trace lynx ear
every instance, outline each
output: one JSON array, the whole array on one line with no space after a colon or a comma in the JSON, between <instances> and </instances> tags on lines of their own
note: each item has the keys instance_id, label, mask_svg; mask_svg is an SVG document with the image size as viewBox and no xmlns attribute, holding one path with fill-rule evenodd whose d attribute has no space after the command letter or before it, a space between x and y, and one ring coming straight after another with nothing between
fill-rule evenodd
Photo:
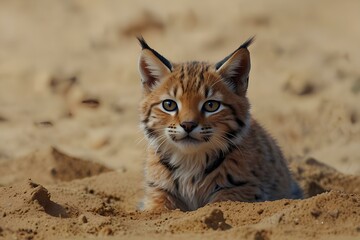
<instances>
[{"instance_id":1,"label":"lynx ear","mask_svg":"<svg viewBox=\"0 0 360 240\"><path fill-rule=\"evenodd\" d=\"M235 51L216 64L215 67L217 71L223 78L225 82L233 91L239 95L245 95L247 90L248 85L248 81L251 64L250 63L250 54L247 48L253 41L255 37L252 37L244 43Z\"/></svg>"},{"instance_id":2,"label":"lynx ear","mask_svg":"<svg viewBox=\"0 0 360 240\"><path fill-rule=\"evenodd\" d=\"M145 40L141 37L137 37L140 43L142 48L142 50L139 61L139 70L144 89L148 92L152 90L155 85L163 78L172 71L172 66L170 62L165 58L153 49L149 47Z\"/></svg>"}]
</instances>

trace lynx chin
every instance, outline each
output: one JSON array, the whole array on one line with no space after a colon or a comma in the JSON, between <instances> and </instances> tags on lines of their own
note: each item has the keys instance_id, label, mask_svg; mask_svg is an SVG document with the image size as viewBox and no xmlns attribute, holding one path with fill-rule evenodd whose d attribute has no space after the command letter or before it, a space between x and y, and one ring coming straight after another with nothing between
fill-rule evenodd
<instances>
[{"instance_id":1,"label":"lynx chin","mask_svg":"<svg viewBox=\"0 0 360 240\"><path fill-rule=\"evenodd\" d=\"M232 53L216 64L194 61L183 63L172 63L150 47L143 38L138 38L142 48L139 61L139 69L143 91L143 95L140 107L141 126L148 141L148 150L145 168L145 196L142 209L157 211L177 209L184 211L191 211L210 203L228 200L232 201L255 202L288 198L302 198L302 191L293 179L280 149L275 141L250 114L250 104L246 95L249 81L250 63L250 54L248 49L254 38L249 39Z\"/></svg>"}]
</instances>

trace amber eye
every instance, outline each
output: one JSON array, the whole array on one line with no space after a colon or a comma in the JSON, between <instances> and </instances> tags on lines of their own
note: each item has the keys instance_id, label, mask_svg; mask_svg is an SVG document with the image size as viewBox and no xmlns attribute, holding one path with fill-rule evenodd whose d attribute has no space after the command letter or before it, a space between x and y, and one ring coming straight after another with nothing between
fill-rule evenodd
<instances>
[{"instance_id":1,"label":"amber eye","mask_svg":"<svg viewBox=\"0 0 360 240\"><path fill-rule=\"evenodd\" d=\"M214 112L218 110L220 106L220 102L218 101L212 100L208 100L210 101L205 102L202 107L203 111L210 112Z\"/></svg>"},{"instance_id":2,"label":"amber eye","mask_svg":"<svg viewBox=\"0 0 360 240\"><path fill-rule=\"evenodd\" d=\"M162 104L163 108L167 111L172 112L172 111L176 111L178 107L177 108L177 103L175 101L168 99L167 99L163 101Z\"/></svg>"}]
</instances>

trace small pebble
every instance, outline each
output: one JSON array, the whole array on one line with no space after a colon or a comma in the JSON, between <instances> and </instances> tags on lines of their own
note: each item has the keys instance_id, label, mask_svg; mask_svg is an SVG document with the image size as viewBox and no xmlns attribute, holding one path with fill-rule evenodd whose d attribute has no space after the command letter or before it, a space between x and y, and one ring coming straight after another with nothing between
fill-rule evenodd
<instances>
[{"instance_id":1,"label":"small pebble","mask_svg":"<svg viewBox=\"0 0 360 240\"><path fill-rule=\"evenodd\" d=\"M338 218L339 214L339 210L337 209L331 211L330 210L329 215L334 218Z\"/></svg>"},{"instance_id":2,"label":"small pebble","mask_svg":"<svg viewBox=\"0 0 360 240\"><path fill-rule=\"evenodd\" d=\"M85 223L89 222L88 221L88 220L85 215L81 215L79 216L80 222Z\"/></svg>"},{"instance_id":3,"label":"small pebble","mask_svg":"<svg viewBox=\"0 0 360 240\"><path fill-rule=\"evenodd\" d=\"M113 235L113 230L109 227L105 227L100 230L100 235L104 236L108 236Z\"/></svg>"},{"instance_id":4,"label":"small pebble","mask_svg":"<svg viewBox=\"0 0 360 240\"><path fill-rule=\"evenodd\" d=\"M315 217L316 218L320 216L321 215L321 211L317 209L313 209L311 212L311 215Z\"/></svg>"}]
</instances>

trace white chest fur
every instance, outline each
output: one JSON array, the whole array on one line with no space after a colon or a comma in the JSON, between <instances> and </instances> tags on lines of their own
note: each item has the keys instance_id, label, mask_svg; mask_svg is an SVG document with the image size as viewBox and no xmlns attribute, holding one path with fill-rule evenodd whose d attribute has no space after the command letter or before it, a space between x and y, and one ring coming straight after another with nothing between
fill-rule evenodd
<instances>
[{"instance_id":1,"label":"white chest fur","mask_svg":"<svg viewBox=\"0 0 360 240\"><path fill-rule=\"evenodd\" d=\"M175 194L177 194L190 209L196 209L203 204L205 196L200 194L204 176L204 172L206 168L207 162L206 158L207 158L206 154L202 153L197 154L183 155L173 154L170 160L170 164L177 167L173 174L173 178L175 182L176 189L175 190Z\"/></svg>"}]
</instances>

